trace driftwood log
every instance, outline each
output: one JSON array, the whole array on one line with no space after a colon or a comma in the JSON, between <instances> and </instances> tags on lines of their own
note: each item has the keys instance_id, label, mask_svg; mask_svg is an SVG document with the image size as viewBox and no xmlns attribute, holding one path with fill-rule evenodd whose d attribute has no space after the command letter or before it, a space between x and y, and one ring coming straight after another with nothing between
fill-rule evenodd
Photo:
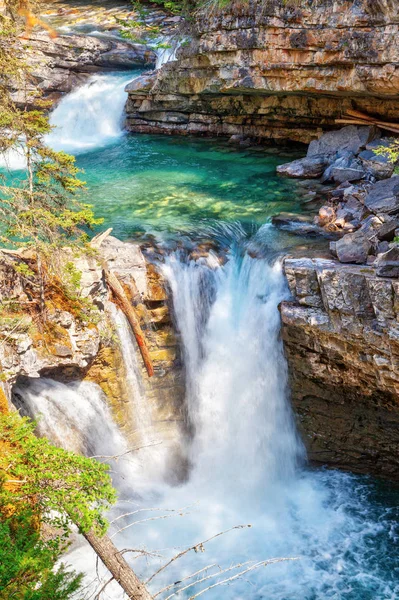
<instances>
[{"instance_id":1,"label":"driftwood log","mask_svg":"<svg viewBox=\"0 0 399 600\"><path fill-rule=\"evenodd\" d=\"M340 124L355 125L374 125L391 132L399 134L399 123L395 123L382 121L377 118L371 116L356 110L348 109L345 117L335 120L335 122Z\"/></svg>"},{"instance_id":2,"label":"driftwood log","mask_svg":"<svg viewBox=\"0 0 399 600\"><path fill-rule=\"evenodd\" d=\"M118 302L128 321L131 327L138 345L149 377L154 376L154 370L152 361L150 357L145 337L140 324L140 321L133 306L125 292L123 286L114 272L109 269L106 261L103 266L106 281L115 298ZM112 233L112 227L98 234L90 241L90 246L96 250L99 250L103 242Z\"/></svg>"},{"instance_id":3,"label":"driftwood log","mask_svg":"<svg viewBox=\"0 0 399 600\"><path fill-rule=\"evenodd\" d=\"M105 278L108 285L128 320L134 334L142 356L149 377L154 376L154 370L152 361L149 352L145 337L138 318L134 309L125 292L121 283L115 273L104 267Z\"/></svg>"}]
</instances>

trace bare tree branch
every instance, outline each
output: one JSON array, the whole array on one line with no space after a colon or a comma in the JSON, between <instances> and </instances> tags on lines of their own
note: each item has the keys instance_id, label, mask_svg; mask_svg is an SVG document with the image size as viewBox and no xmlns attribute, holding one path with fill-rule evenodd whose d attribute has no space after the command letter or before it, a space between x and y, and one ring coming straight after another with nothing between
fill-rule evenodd
<instances>
[{"instance_id":1,"label":"bare tree branch","mask_svg":"<svg viewBox=\"0 0 399 600\"><path fill-rule=\"evenodd\" d=\"M212 540L233 530L253 527L249 524L247 525L241 525L235 526L227 530L218 533L204 541L198 543L193 546L188 548L181 552L176 555L171 559L150 577L145 583L146 585L155 578L158 574L164 570L171 564L192 550L196 552L200 551L204 552L204 544L205 544Z\"/></svg>"},{"instance_id":2,"label":"bare tree branch","mask_svg":"<svg viewBox=\"0 0 399 600\"><path fill-rule=\"evenodd\" d=\"M207 566L186 577L163 588L153 595L153 598L155 598L162 593L183 582L196 576L205 571L215 567L218 566L215 562L214 564L210 565ZM219 571L219 575L220 573L222 571Z\"/></svg>"},{"instance_id":3,"label":"bare tree branch","mask_svg":"<svg viewBox=\"0 0 399 600\"><path fill-rule=\"evenodd\" d=\"M287 561L291 561L298 560L298 558L277 558L275 559L271 559L259 562L236 574L231 577L225 579L217 582L201 590L197 593L189 598L189 600L193 600L211 589L235 580L241 577L245 574L249 572L259 568L263 566L267 566L270 564L274 564L280 562ZM174 595L176 595L182 590L179 590L167 598L170 598ZM235 567L231 567L233 568L226 569L226 572L230 570Z\"/></svg>"},{"instance_id":4,"label":"bare tree branch","mask_svg":"<svg viewBox=\"0 0 399 600\"><path fill-rule=\"evenodd\" d=\"M100 595L104 592L105 589L114 579L113 575L101 588L96 594L94 598L94 600L98 600L100 599Z\"/></svg>"},{"instance_id":5,"label":"bare tree branch","mask_svg":"<svg viewBox=\"0 0 399 600\"><path fill-rule=\"evenodd\" d=\"M151 517L133 522L118 530L111 535L110 538L111 540L116 535L133 526L147 522L157 520L167 519L175 516L177 515L161 515L163 516ZM185 514L189 514L187 513L181 513L177 516L182 516Z\"/></svg>"},{"instance_id":6,"label":"bare tree branch","mask_svg":"<svg viewBox=\"0 0 399 600\"><path fill-rule=\"evenodd\" d=\"M163 444L161 443L163 442L154 442L143 446L139 446L132 448L129 449L122 453L115 455L97 455L91 456L88 458L95 459L113 459L117 461L120 458L132 452L134 452L145 448Z\"/></svg>"},{"instance_id":7,"label":"bare tree branch","mask_svg":"<svg viewBox=\"0 0 399 600\"><path fill-rule=\"evenodd\" d=\"M180 512L185 509L190 507L185 507L181 509L165 509L157 507L158 508L141 508L131 512L125 513L121 515L120 515L111 521L110 522L111 525L122 518L136 514L142 512L156 511L169 512Z\"/></svg>"}]
</instances>

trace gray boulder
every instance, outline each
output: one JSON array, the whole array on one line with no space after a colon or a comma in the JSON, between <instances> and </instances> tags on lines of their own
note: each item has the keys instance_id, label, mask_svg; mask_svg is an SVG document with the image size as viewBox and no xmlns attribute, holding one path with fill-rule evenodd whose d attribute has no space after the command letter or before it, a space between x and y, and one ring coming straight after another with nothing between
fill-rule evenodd
<instances>
[{"instance_id":1,"label":"gray boulder","mask_svg":"<svg viewBox=\"0 0 399 600\"><path fill-rule=\"evenodd\" d=\"M351 263L362 264L366 263L368 255L372 247L371 243L365 235L358 231L356 232L347 234L337 241L335 246L335 250L338 260L343 263Z\"/></svg>"},{"instance_id":2,"label":"gray boulder","mask_svg":"<svg viewBox=\"0 0 399 600\"><path fill-rule=\"evenodd\" d=\"M317 178L322 175L328 163L328 157L322 155L320 156L314 156L311 158L308 157L292 161L292 162L281 165L277 167L277 173L288 177L299 178Z\"/></svg>"},{"instance_id":3,"label":"gray boulder","mask_svg":"<svg viewBox=\"0 0 399 600\"><path fill-rule=\"evenodd\" d=\"M388 161L387 157L382 155L378 155L372 150L364 150L359 154L359 158L365 170L378 180L389 178L392 176L394 169L394 165Z\"/></svg>"},{"instance_id":4,"label":"gray boulder","mask_svg":"<svg viewBox=\"0 0 399 600\"><path fill-rule=\"evenodd\" d=\"M380 241L385 241L389 242L392 241L396 234L395 232L399 225L399 219L393 218L384 223L379 229L377 233L377 236Z\"/></svg>"},{"instance_id":5,"label":"gray boulder","mask_svg":"<svg viewBox=\"0 0 399 600\"><path fill-rule=\"evenodd\" d=\"M309 146L307 154L308 158L318 155L333 155L339 151L347 151L356 154L360 152L366 145L377 137L380 137L380 131L373 126L356 126L350 125L339 130L328 132L323 135L317 140L312 141Z\"/></svg>"},{"instance_id":6,"label":"gray boulder","mask_svg":"<svg viewBox=\"0 0 399 600\"><path fill-rule=\"evenodd\" d=\"M376 264L377 270L376 272L378 276L383 277L390 277L399 278L399 246L395 245L386 252L378 257Z\"/></svg>"},{"instance_id":7,"label":"gray boulder","mask_svg":"<svg viewBox=\"0 0 399 600\"><path fill-rule=\"evenodd\" d=\"M319 234L323 232L313 221L312 217L305 215L300 215L293 213L283 212L278 215L272 217L272 224L278 228L298 235Z\"/></svg>"},{"instance_id":8,"label":"gray boulder","mask_svg":"<svg viewBox=\"0 0 399 600\"><path fill-rule=\"evenodd\" d=\"M380 212L391 214L399 214L399 175L386 180L380 181L373 185L365 199L365 205L370 211L375 213Z\"/></svg>"}]
</instances>

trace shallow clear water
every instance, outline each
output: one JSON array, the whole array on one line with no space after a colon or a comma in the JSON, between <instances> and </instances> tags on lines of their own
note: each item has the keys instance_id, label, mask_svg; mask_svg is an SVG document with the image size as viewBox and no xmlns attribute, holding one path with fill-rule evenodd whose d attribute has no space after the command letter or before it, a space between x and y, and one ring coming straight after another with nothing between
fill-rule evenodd
<instances>
[{"instance_id":1,"label":"shallow clear water","mask_svg":"<svg viewBox=\"0 0 399 600\"><path fill-rule=\"evenodd\" d=\"M273 152L240 151L216 140L193 140L177 137L139 135L121 137L117 143L94 152L78 156L78 165L85 170L83 177L88 185L88 199L95 205L98 215L104 217L107 225L114 227L114 234L125 239L139 232L167 231L181 233L206 229L216 222L231 223L239 222L248 230L252 231L281 211L300 212L308 190L296 182L278 177L275 172L276 166L288 159Z\"/></svg>"}]
</instances>

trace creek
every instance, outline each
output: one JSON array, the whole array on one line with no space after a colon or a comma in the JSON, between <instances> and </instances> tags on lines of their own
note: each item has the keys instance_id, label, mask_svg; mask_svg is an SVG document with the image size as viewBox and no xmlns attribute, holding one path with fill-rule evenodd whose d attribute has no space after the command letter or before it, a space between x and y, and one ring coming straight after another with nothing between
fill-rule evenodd
<instances>
[{"instance_id":1,"label":"creek","mask_svg":"<svg viewBox=\"0 0 399 600\"><path fill-rule=\"evenodd\" d=\"M151 431L151 412L142 393L133 340L121 315L115 317L126 364L138 397L142 438L147 448L112 464L113 477L121 497L112 515L111 535L119 548L144 548L149 555L126 555L139 575L146 578L179 551L237 525L251 524L251 528L234 530L206 544L204 552L190 552L150 582L151 593L209 566L195 579L210 578L189 588L178 597L189 598L219 579L231 577L259 561L281 557L298 559L263 566L224 586L211 589L206 596L211 599L346 600L393 599L399 596L395 547L398 543L397 519L398 489L394 485L367 477L309 466L290 406L286 364L279 334L278 302L289 297L280 262L281 254L306 241L278 230L270 223L271 216L281 211L300 213L310 206L308 184L277 178L274 167L287 159L284 151L237 150L219 141L191 140L142 135L124 135L121 126L125 82L133 76L95 76L90 82L65 98L51 116L56 127L48 142L56 147L75 152L88 184L88 198L118 238L154 240L168 249L159 265L171 289L176 325L181 336L186 377L186 409L191 435L181 441L189 465L188 476L178 485L168 482L167 461L159 448L156 430ZM112 419L99 389L93 384L65 384L44 380L22 383L17 391L20 404L28 414L43 414L40 431L65 446L71 443L91 455L113 455L124 451L126 444ZM77 540L65 560L86 573L87 598L95 596L96 560L86 545ZM192 246L203 240L216 242L225 254L222 262L215 250L195 261L189 257ZM118 585L110 584L103 596L115 600L123 597ZM157 597L166 599L175 590L171 589ZM217 577L218 569L230 569L226 574ZM123 519L123 513L140 511Z\"/></svg>"}]
</instances>

